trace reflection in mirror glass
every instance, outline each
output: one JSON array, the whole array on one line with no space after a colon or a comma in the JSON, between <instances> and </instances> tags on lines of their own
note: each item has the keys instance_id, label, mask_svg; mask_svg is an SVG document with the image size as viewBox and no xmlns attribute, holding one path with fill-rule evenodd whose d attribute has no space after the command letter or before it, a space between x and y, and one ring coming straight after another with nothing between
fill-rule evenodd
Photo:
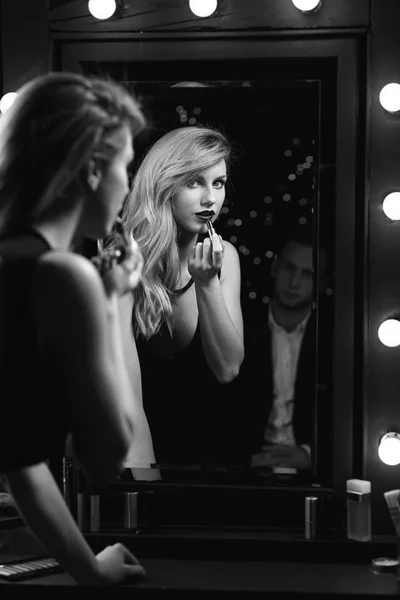
<instances>
[{"instance_id":1,"label":"reflection in mirror glass","mask_svg":"<svg viewBox=\"0 0 400 600\"><path fill-rule=\"evenodd\" d=\"M186 81L124 81L140 97L152 123L147 135L136 140L136 167L154 143L168 131L186 127L211 127L223 132L232 146L233 160L229 168L225 201L214 223L215 231L232 245L239 262L241 275L240 297L244 324L245 357L238 376L229 383L219 383L208 365L201 321L197 313L193 315L192 337L185 337L176 325L180 313L178 309L168 326L148 340L136 339L142 372L143 400L152 435L156 458L164 481L191 481L261 485L310 481L313 470L317 419L319 428L319 459L329 461L331 431L330 404L333 321L333 284L329 237L317 230L319 182L323 168L320 158L320 86L318 81L241 80L237 81ZM185 303L190 294L197 296L194 285L176 304ZM324 342L317 344L317 329ZM317 347L325 350L319 353L317 368Z\"/></svg>"}]
</instances>

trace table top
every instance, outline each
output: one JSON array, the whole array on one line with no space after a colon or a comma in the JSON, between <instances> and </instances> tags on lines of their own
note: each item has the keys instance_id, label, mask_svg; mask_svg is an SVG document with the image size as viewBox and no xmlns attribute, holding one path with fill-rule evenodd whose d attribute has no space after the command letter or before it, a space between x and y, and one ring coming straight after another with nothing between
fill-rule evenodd
<instances>
[{"instance_id":1,"label":"table top","mask_svg":"<svg viewBox=\"0 0 400 600\"><path fill-rule=\"evenodd\" d=\"M175 554L151 555L143 550L137 537L132 536L130 546L148 573L144 579L132 581L113 590L113 595L131 595L134 586L135 596L162 591L176 594L194 592L198 595L211 592L261 593L272 592L280 596L297 598L313 595L330 597L335 596L352 598L369 597L385 597L399 594L400 588L396 573L379 574L372 572L371 563L365 552L365 558L352 561L337 560L337 555L330 561L306 561L299 555L297 561L294 546L301 554L303 545L294 543L288 560L282 560L282 549L277 560L266 559L248 560L242 555L236 559L231 554L228 559L223 553L218 557L203 556ZM29 593L39 586L42 594L58 592L71 596L77 585L71 577L63 572L16 583L0 581L2 596L15 592L14 587L18 586L19 593ZM17 530L2 533L0 548L0 559L2 563L17 559L43 554L43 550L25 527ZM357 551L367 548L365 544L355 542L351 547L356 559ZM101 547L120 539L105 539L101 536ZM156 542L156 536L150 536L148 542L152 547ZM391 544L386 546L378 545L373 548L382 549L391 548ZM212 535L202 534L214 543ZM196 544L196 539L192 534L191 544ZM95 590L101 594L104 590ZM198 534L197 541L201 542Z\"/></svg>"},{"instance_id":2,"label":"table top","mask_svg":"<svg viewBox=\"0 0 400 600\"><path fill-rule=\"evenodd\" d=\"M135 594L148 591L207 592L256 592L265 594L266 592L283 593L293 597L303 595L332 595L365 597L398 595L400 590L396 574L377 574L371 571L370 565L275 563L231 561L206 561L194 560L142 558L141 563L148 573L144 579L133 581L113 591L123 595L132 594L132 587L135 587ZM69 588L71 595L77 585L69 575L62 573L16 583L3 584L1 593L7 592L4 587L11 588L17 586L30 591L34 588L63 587Z\"/></svg>"}]
</instances>

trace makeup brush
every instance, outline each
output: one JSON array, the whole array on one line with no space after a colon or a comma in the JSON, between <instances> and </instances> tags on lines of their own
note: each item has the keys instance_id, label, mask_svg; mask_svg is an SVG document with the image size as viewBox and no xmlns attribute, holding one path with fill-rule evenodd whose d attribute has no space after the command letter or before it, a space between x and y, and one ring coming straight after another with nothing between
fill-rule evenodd
<instances>
[{"instance_id":1,"label":"makeup brush","mask_svg":"<svg viewBox=\"0 0 400 600\"><path fill-rule=\"evenodd\" d=\"M400 489L396 489L384 493L384 496L389 509L390 515L397 535L400 540Z\"/></svg>"}]
</instances>

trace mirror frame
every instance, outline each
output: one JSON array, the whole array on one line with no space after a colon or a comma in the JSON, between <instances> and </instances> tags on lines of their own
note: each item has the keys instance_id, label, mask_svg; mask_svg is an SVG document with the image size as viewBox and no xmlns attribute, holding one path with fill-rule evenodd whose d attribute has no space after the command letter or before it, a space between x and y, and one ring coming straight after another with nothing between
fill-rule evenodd
<instances>
[{"instance_id":1,"label":"mirror frame","mask_svg":"<svg viewBox=\"0 0 400 600\"><path fill-rule=\"evenodd\" d=\"M353 435L363 416L354 411L354 407L361 408L354 385L355 373L362 365L362 355L356 360L356 349L357 339L362 341L362 331L363 323L356 319L356 310L363 307L362 288L355 278L355 258L361 244L356 234L356 212L357 200L363 192L356 176L362 167L357 159L357 152L361 130L360 123L360 67L358 53L364 38L353 31L346 36L336 36L331 33L323 36L297 35L277 37L276 33L243 32L234 34L218 33L191 32L189 36L184 33L150 35L145 33L139 36L134 34L128 39L122 35L100 39L71 39L67 34L53 35L52 69L80 72L80 62L91 62L139 60L143 62L159 61L198 60L258 58L271 60L290 59L334 59L336 63L336 172L335 176L336 192L335 220L338 225L335 232L335 266L334 353L333 406L334 404L332 491L342 495L347 479L357 476L357 471L362 465L362 440ZM364 260L361 247L359 260Z\"/></svg>"}]
</instances>

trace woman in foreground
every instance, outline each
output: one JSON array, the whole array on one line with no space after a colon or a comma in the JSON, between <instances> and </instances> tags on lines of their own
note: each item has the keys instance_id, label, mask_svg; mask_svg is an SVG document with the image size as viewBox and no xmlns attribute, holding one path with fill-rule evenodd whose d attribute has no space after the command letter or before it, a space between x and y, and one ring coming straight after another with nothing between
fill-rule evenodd
<instances>
[{"instance_id":1,"label":"woman in foreground","mask_svg":"<svg viewBox=\"0 0 400 600\"><path fill-rule=\"evenodd\" d=\"M77 526L64 501L47 463L49 456L64 455L66 435L71 434L75 455L89 477L107 482L122 470L128 447L147 424L139 395L132 390L126 369L119 324L118 298L136 288L142 269L142 255L131 238L120 264L114 264L101 275L91 262L72 250L82 236L97 239L109 234L128 191L128 166L133 158L132 139L146 124L137 102L122 88L112 82L65 73L51 73L35 79L21 88L14 103L0 119L0 375L2 385L2 434L0 438L0 471L23 519L46 549L79 584L110 585L144 573L136 558L121 544L111 545L95 556Z\"/></svg>"}]
</instances>

